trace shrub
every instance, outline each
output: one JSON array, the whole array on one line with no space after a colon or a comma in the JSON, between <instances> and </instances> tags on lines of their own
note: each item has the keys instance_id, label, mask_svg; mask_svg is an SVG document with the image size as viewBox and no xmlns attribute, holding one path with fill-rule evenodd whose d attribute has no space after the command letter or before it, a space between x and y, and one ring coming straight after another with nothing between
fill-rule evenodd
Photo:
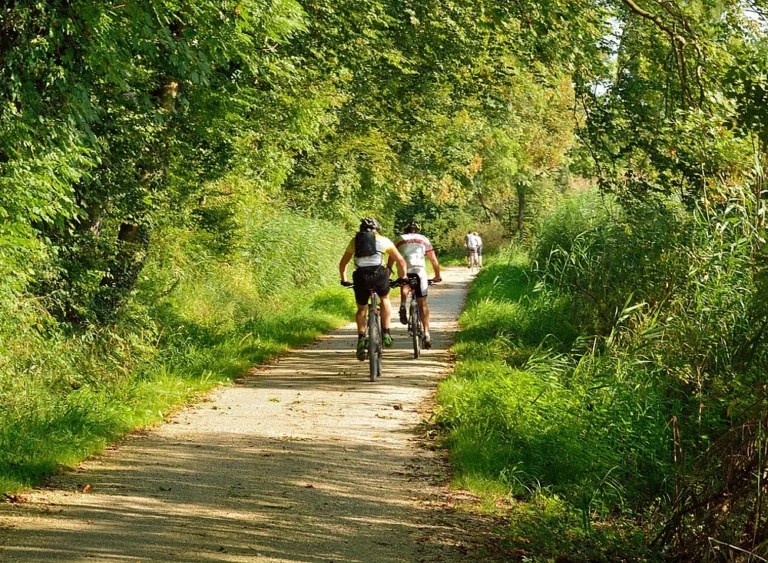
<instances>
[{"instance_id":1,"label":"shrub","mask_svg":"<svg viewBox=\"0 0 768 563\"><path fill-rule=\"evenodd\" d=\"M170 408L215 385L229 381L244 370L298 344L306 342L349 318L351 293L336 285L336 264L349 238L342 227L291 212L276 202L240 199L231 206L226 248L212 240L211 223L170 224L158 229L134 297L126 302L112 325L70 324L49 314L40 298L16 295L11 302L9 321L0 323L0 493L34 484L63 466L73 465L128 430L160 420Z\"/></svg>"}]
</instances>

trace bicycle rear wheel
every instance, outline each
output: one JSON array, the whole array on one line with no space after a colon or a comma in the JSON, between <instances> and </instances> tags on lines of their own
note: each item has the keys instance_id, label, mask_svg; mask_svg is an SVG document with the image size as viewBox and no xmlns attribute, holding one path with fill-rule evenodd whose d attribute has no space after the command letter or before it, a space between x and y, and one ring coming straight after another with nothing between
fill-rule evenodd
<instances>
[{"instance_id":1,"label":"bicycle rear wheel","mask_svg":"<svg viewBox=\"0 0 768 563\"><path fill-rule=\"evenodd\" d=\"M383 331L381 325L381 321L380 316L377 315L379 340L378 338L378 352L376 358L376 378L380 378L382 374L383 345Z\"/></svg>"},{"instance_id":2,"label":"bicycle rear wheel","mask_svg":"<svg viewBox=\"0 0 768 563\"><path fill-rule=\"evenodd\" d=\"M418 306L415 299L411 299L410 310L410 326L412 337L414 358L418 359L420 355L421 339L421 334L420 319L418 310Z\"/></svg>"},{"instance_id":3,"label":"bicycle rear wheel","mask_svg":"<svg viewBox=\"0 0 768 563\"><path fill-rule=\"evenodd\" d=\"M369 363L370 381L374 382L380 376L381 370L381 348L382 348L379 316L376 311L378 304L375 294L371 300L368 316L368 353Z\"/></svg>"}]
</instances>

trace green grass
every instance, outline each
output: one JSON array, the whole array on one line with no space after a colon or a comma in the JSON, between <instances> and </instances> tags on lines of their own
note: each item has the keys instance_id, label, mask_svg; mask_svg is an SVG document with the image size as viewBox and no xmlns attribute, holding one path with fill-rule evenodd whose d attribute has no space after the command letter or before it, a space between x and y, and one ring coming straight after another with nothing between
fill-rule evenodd
<instances>
[{"instance_id":1,"label":"green grass","mask_svg":"<svg viewBox=\"0 0 768 563\"><path fill-rule=\"evenodd\" d=\"M47 383L28 379L4 386L3 408L0 412L0 494L18 491L36 484L63 467L71 467L132 429L160 422L167 413L217 385L226 384L250 367L263 362L291 348L311 341L321 334L350 320L350 294L342 289L325 288L313 293L308 292L275 301L244 325L222 333L214 333L193 325L175 326L176 333L162 338L154 349L142 352L149 357L136 360L132 371L105 374L104 356L90 357L85 350L74 350L65 343L57 350L71 360L80 353L80 367L92 364L91 381L77 381L69 377L59 378L53 374ZM122 336L114 335L112 345L116 345Z\"/></svg>"},{"instance_id":2,"label":"green grass","mask_svg":"<svg viewBox=\"0 0 768 563\"><path fill-rule=\"evenodd\" d=\"M491 258L471 289L456 341L457 370L440 385L436 421L443 428L445 445L449 448L457 486L467 488L489 499L500 499L508 505L510 549L537 560L610 561L630 556L634 562L653 559L644 544L644 533L630 513L635 499L648 490L663 490L667 447L663 413L653 409L660 403L652 385L639 386L641 368L588 354L579 335L580 307L572 298L540 283L522 252L509 252Z\"/></svg>"},{"instance_id":3,"label":"green grass","mask_svg":"<svg viewBox=\"0 0 768 563\"><path fill-rule=\"evenodd\" d=\"M438 256L439 261L440 265L445 267L454 266L466 266L467 261L465 253L455 251L453 252L441 252Z\"/></svg>"},{"instance_id":4,"label":"green grass","mask_svg":"<svg viewBox=\"0 0 768 563\"><path fill-rule=\"evenodd\" d=\"M763 502L757 470L748 477L733 471L734 463L758 467L762 459L759 447L766 409L764 388L758 383L766 365L765 328L765 264L762 247L750 241L750 208L734 204L721 208L687 208L674 198L652 198L629 205L599 192L585 191L568 198L541 221L529 257L513 250L489 260L471 290L456 343L457 370L440 385L436 415L454 464L456 484L485 495L483 506L508 505L512 549L534 561L644 561L663 556L697 559L713 552L711 537L746 550L754 549L754 510ZM728 506L728 518L713 518L708 498L740 498ZM651 542L662 530L676 542Z\"/></svg>"},{"instance_id":5,"label":"green grass","mask_svg":"<svg viewBox=\"0 0 768 563\"><path fill-rule=\"evenodd\" d=\"M193 228L172 227L156 234L155 243L136 293L113 323L73 326L52 317L35 297L17 298L11 312L12 323L0 323L0 494L19 491L35 485L64 468L72 467L132 429L157 423L170 412L217 385L227 384L244 371L350 320L354 312L352 292L338 286L335 266L348 240L348 234L335 225L284 211L264 209L260 214L248 207L226 253L208 246L213 238Z\"/></svg>"}]
</instances>

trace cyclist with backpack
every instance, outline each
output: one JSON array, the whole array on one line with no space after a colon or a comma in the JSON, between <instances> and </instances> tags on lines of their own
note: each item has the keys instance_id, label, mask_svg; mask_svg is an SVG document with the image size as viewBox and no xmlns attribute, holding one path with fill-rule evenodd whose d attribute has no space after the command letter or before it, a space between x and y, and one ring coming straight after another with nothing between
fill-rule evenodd
<instances>
[{"instance_id":1,"label":"cyclist with backpack","mask_svg":"<svg viewBox=\"0 0 768 563\"><path fill-rule=\"evenodd\" d=\"M365 335L369 293L372 288L381 299L381 317L383 333L383 342L385 346L392 346L390 327L391 305L388 295L390 290L390 270L384 266L384 255L388 254L390 266L393 261L397 263L399 278L406 280L406 262L390 239L380 235L381 226L375 218L367 217L362 220L358 232L347 248L339 263L339 270L342 285L348 285L346 268L353 257L356 269L352 275L357 309L356 319L358 338L356 357L363 362L366 357L367 340Z\"/></svg>"},{"instance_id":2,"label":"cyclist with backpack","mask_svg":"<svg viewBox=\"0 0 768 563\"><path fill-rule=\"evenodd\" d=\"M432 341L429 330L429 310L427 303L428 287L429 283L426 268L426 259L429 259L432 264L435 276L433 282L441 282L439 263L429 239L420 233L420 225L414 220L410 220L404 229L404 233L395 238L395 247L399 250L406 262L408 278L418 279L418 284L415 290L417 302L420 310L424 331L424 348L431 348ZM410 284L403 284L401 288L401 299L399 311L400 322L404 325L408 324L406 309L407 296L411 289ZM390 255L388 266L392 265L393 259Z\"/></svg>"}]
</instances>

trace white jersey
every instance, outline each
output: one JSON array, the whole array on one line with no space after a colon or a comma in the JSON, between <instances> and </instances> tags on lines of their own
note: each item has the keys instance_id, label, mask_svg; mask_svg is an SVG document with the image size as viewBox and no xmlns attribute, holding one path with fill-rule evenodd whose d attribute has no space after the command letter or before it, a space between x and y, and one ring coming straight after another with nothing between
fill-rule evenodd
<instances>
[{"instance_id":1,"label":"white jersey","mask_svg":"<svg viewBox=\"0 0 768 563\"><path fill-rule=\"evenodd\" d=\"M394 242L396 247L407 263L408 270L426 268L426 255L434 250L429 240L424 235L413 233L406 233L396 237Z\"/></svg>"},{"instance_id":2,"label":"white jersey","mask_svg":"<svg viewBox=\"0 0 768 563\"><path fill-rule=\"evenodd\" d=\"M467 234L465 238L466 247L470 250L476 250L480 246L482 246L482 241L476 236L471 234Z\"/></svg>"}]
</instances>

